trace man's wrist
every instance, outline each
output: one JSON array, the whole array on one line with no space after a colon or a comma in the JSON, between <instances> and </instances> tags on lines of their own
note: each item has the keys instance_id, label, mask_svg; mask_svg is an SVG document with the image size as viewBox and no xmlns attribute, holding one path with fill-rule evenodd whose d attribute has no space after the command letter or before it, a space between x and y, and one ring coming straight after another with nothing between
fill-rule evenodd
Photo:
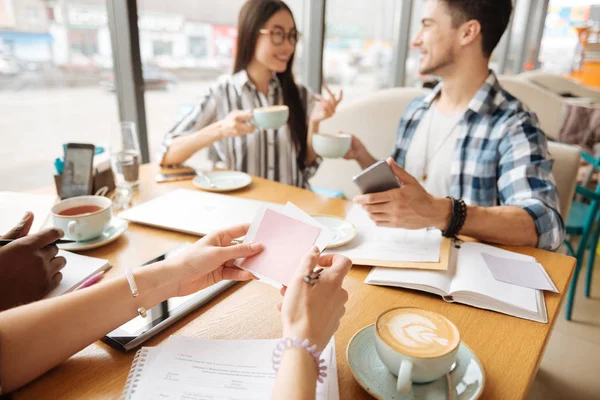
<instances>
[{"instance_id":1,"label":"man's wrist","mask_svg":"<svg viewBox=\"0 0 600 400\"><path fill-rule=\"evenodd\" d=\"M447 230L450 224L452 217L452 200L448 198L435 198L434 200L433 215L435 219L433 222L433 226L438 229L442 231Z\"/></svg>"}]
</instances>

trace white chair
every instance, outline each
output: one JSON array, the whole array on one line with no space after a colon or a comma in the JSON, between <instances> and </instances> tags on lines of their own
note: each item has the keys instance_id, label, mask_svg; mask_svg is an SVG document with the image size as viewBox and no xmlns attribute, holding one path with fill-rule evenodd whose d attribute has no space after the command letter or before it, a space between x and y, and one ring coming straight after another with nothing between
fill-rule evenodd
<instances>
[{"instance_id":1,"label":"white chair","mask_svg":"<svg viewBox=\"0 0 600 400\"><path fill-rule=\"evenodd\" d=\"M365 145L371 154L377 158L386 158L392 153L397 135L397 130L401 117L410 101L428 92L426 89L406 88L394 88L376 92L363 98L346 104L342 103L333 117L321 123L320 131L326 133L346 132L355 134ZM360 168L356 162L343 159L325 159L311 181L312 186L341 191L349 200L360 192L351 178L360 172Z\"/></svg>"},{"instance_id":2,"label":"white chair","mask_svg":"<svg viewBox=\"0 0 600 400\"><path fill-rule=\"evenodd\" d=\"M548 142L548 149L550 157L554 160L552 171L554 176L560 203L560 212L565 223L566 223L572 203L576 185L576 180L580 163L580 150L576 147L571 145L555 142Z\"/></svg>"},{"instance_id":3,"label":"white chair","mask_svg":"<svg viewBox=\"0 0 600 400\"><path fill-rule=\"evenodd\" d=\"M538 70L524 72L518 75L519 77L542 87L556 94L569 93L579 97L593 99L593 102L600 103L600 90L591 88L581 84L575 80L564 76L545 72Z\"/></svg>"},{"instance_id":4,"label":"white chair","mask_svg":"<svg viewBox=\"0 0 600 400\"><path fill-rule=\"evenodd\" d=\"M516 77L508 76L499 76L498 78L502 87L508 92L518 99L528 108L536 114L540 124L540 127L548 137L554 140L558 140L560 130L562 126L563 107L566 100L555 94L538 86Z\"/></svg>"}]
</instances>

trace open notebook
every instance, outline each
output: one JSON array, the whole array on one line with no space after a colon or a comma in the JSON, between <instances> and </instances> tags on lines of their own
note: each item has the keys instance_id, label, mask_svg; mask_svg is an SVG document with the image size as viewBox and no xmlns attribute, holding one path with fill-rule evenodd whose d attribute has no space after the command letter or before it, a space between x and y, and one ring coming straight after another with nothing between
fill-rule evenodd
<instances>
[{"instance_id":1,"label":"open notebook","mask_svg":"<svg viewBox=\"0 0 600 400\"><path fill-rule=\"evenodd\" d=\"M265 340L218 340L190 338L172 335L162 347L144 347L139 350L134 358L121 398L129 400L176 399L269 399L271 395L276 376L272 366L272 353L279 339ZM329 372L323 383L317 383L316 400L339 400L335 347L333 338L322 354Z\"/></svg>"},{"instance_id":2,"label":"open notebook","mask_svg":"<svg viewBox=\"0 0 600 400\"><path fill-rule=\"evenodd\" d=\"M466 242L462 244L460 249L453 251L451 265L448 271L437 271L377 268L372 269L365 280L367 284L401 287L425 291L442 296L444 300L457 302L480 308L487 309L526 319L544 323L548 322L543 292L538 290L498 281L494 278L485 263L482 254L486 253L507 259L530 261L533 257L512 252L479 243Z\"/></svg>"},{"instance_id":3,"label":"open notebook","mask_svg":"<svg viewBox=\"0 0 600 400\"><path fill-rule=\"evenodd\" d=\"M89 277L102 271L105 271L111 268L110 262L104 259L95 258L60 250L57 256L62 256L66 258L67 262L66 266L61 271L63 278L57 287L48 294L45 298L55 297L72 291L80 285Z\"/></svg>"}]
</instances>

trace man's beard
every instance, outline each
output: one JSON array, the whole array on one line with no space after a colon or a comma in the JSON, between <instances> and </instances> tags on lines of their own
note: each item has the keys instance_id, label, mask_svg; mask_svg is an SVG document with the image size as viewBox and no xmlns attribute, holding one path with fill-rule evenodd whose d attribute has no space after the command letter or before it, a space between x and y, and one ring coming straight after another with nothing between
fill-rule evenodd
<instances>
[{"instance_id":1,"label":"man's beard","mask_svg":"<svg viewBox=\"0 0 600 400\"><path fill-rule=\"evenodd\" d=\"M430 65L426 65L425 67L420 67L419 71L421 75L440 75L439 73L445 68L455 63L455 58L453 54L451 49L447 50L441 59L434 64Z\"/></svg>"}]
</instances>

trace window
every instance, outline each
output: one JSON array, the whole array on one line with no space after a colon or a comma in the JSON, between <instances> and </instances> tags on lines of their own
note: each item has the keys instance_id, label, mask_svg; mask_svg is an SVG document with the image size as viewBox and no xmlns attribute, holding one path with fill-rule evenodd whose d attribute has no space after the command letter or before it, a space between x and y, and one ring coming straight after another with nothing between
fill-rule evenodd
<instances>
[{"instance_id":1,"label":"window","mask_svg":"<svg viewBox=\"0 0 600 400\"><path fill-rule=\"evenodd\" d=\"M328 0L326 4L326 26L323 59L323 67L324 81L335 91L343 88L345 100L359 97L365 94L384 88L389 87L391 79L391 68L393 52L392 44L394 31L394 15L395 7L399 6L396 0L376 0L368 2L360 0Z\"/></svg>"},{"instance_id":2,"label":"window","mask_svg":"<svg viewBox=\"0 0 600 400\"><path fill-rule=\"evenodd\" d=\"M118 120L117 98L107 88L113 87L111 45L105 0L45 2L14 0L0 0L0 28L15 23L8 29L0 30L0 130L3 144L0 148L0 190L22 190L53 184L54 159L63 155L62 145L69 142L93 143L100 146L105 142L104 138ZM31 26L34 19L38 22L35 29Z\"/></svg>"},{"instance_id":3,"label":"window","mask_svg":"<svg viewBox=\"0 0 600 400\"><path fill-rule=\"evenodd\" d=\"M575 65L578 42L578 36L574 26L588 24L597 24L600 29L600 1L596 0L580 1L575 7L571 1L561 0L551 0L549 4L539 58L542 69L551 72L564 74L570 72Z\"/></svg>"},{"instance_id":4,"label":"window","mask_svg":"<svg viewBox=\"0 0 600 400\"><path fill-rule=\"evenodd\" d=\"M192 57L199 59L204 59L208 57L208 38L205 36L201 37L200 36L196 37L189 37L189 52Z\"/></svg>"},{"instance_id":5,"label":"window","mask_svg":"<svg viewBox=\"0 0 600 400\"><path fill-rule=\"evenodd\" d=\"M219 0L217 7L213 1L164 0L138 0L138 21L141 55L144 72L146 113L151 160L156 161L156 155L165 133L181 118L195 106L203 92L222 76L231 74L235 57L237 36L237 23L239 11L245 0ZM298 27L302 32L302 8L305 0L291 0L286 3L292 8ZM191 159L191 164L202 168L211 166L208 156L208 150L205 149ZM299 44L295 61L296 73L300 72L299 62L300 48Z\"/></svg>"}]
</instances>

